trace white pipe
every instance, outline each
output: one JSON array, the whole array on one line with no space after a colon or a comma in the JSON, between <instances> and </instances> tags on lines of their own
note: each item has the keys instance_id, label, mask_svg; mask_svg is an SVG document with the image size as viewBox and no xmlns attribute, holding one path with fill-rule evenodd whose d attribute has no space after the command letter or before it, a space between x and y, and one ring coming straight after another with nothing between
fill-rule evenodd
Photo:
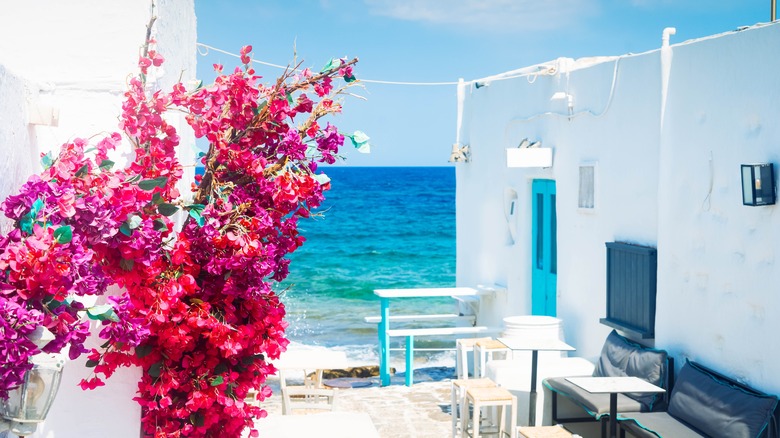
<instances>
[{"instance_id":1,"label":"white pipe","mask_svg":"<svg viewBox=\"0 0 780 438\"><path fill-rule=\"evenodd\" d=\"M672 27L668 27L663 30L662 41L662 47L668 47L669 45L670 40L670 36L676 34L676 28Z\"/></svg>"}]
</instances>

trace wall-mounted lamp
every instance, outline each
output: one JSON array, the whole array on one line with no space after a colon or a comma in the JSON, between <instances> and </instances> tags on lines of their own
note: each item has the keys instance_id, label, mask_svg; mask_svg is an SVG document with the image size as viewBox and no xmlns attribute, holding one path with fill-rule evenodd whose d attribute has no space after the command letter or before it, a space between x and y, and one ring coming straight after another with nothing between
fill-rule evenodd
<instances>
[{"instance_id":1,"label":"wall-mounted lamp","mask_svg":"<svg viewBox=\"0 0 780 438\"><path fill-rule=\"evenodd\" d=\"M772 162L762 164L741 164L742 182L743 205L756 206L776 204L776 196L775 181Z\"/></svg>"},{"instance_id":2,"label":"wall-mounted lamp","mask_svg":"<svg viewBox=\"0 0 780 438\"><path fill-rule=\"evenodd\" d=\"M0 400L0 427L0 432L8 430L17 435L24 436L32 434L36 431L38 423L44 421L53 402L59 387L64 360L54 355L38 354L32 358L33 368L25 373L24 382L16 389L9 391L7 400Z\"/></svg>"},{"instance_id":3,"label":"wall-mounted lamp","mask_svg":"<svg viewBox=\"0 0 780 438\"><path fill-rule=\"evenodd\" d=\"M451 154L448 161L452 163L466 162L470 162L470 150L469 145L465 145L461 146L457 143L453 143Z\"/></svg>"}]
</instances>

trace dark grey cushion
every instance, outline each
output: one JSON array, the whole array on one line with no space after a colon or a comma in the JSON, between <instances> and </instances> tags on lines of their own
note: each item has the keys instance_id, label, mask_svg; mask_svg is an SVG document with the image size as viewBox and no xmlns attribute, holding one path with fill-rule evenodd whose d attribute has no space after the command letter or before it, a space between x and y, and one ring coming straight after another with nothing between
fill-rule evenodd
<instances>
[{"instance_id":1,"label":"dark grey cushion","mask_svg":"<svg viewBox=\"0 0 780 438\"><path fill-rule=\"evenodd\" d=\"M748 438L757 437L764 432L778 403L778 397L756 393L752 393L712 374L698 365L688 362L681 370L677 379L668 408L668 413L674 417L689 424L707 435L734 438Z\"/></svg>"},{"instance_id":2,"label":"dark grey cushion","mask_svg":"<svg viewBox=\"0 0 780 438\"><path fill-rule=\"evenodd\" d=\"M570 382L564 377L556 377L554 378L548 378L543 381L543 385L552 391L556 392L567 397L572 401L586 410L588 414L599 420L603 415L608 415L610 411L610 394L606 393L593 394ZM639 402L622 394L618 394L617 403L617 412L639 412L644 410L644 406Z\"/></svg>"},{"instance_id":3,"label":"dark grey cushion","mask_svg":"<svg viewBox=\"0 0 780 438\"><path fill-rule=\"evenodd\" d=\"M593 375L601 377L609 377L628 376L641 378L655 385L666 389L666 379L668 355L666 351L648 348L623 337L613 330L607 338L604 345ZM665 408L656 402L662 399L664 395L657 393L635 394L631 393L626 395L640 402L646 410L656 410Z\"/></svg>"},{"instance_id":4,"label":"dark grey cushion","mask_svg":"<svg viewBox=\"0 0 780 438\"><path fill-rule=\"evenodd\" d=\"M665 412L649 412L645 413L632 413L625 415L617 415L621 421L620 426L630 432L633 437L640 438L654 438L658 437L667 438L700 438L704 436L684 424Z\"/></svg>"}]
</instances>

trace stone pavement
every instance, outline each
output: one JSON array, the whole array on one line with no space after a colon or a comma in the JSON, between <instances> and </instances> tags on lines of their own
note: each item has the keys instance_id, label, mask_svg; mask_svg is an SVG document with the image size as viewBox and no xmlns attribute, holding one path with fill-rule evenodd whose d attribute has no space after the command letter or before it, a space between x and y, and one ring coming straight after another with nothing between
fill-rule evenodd
<instances>
[{"instance_id":1,"label":"stone pavement","mask_svg":"<svg viewBox=\"0 0 780 438\"><path fill-rule=\"evenodd\" d=\"M415 374L416 383L410 388L403 385L403 374L394 376L390 386L380 387L377 378L341 380L348 382L357 382L372 386L339 389L333 410L351 412L364 412L369 414L381 438L443 438L451 436L450 398L450 380L440 375L451 373L437 369L432 373L434 377L426 376L424 369ZM270 382L275 394L260 405L271 415L281 415L281 398L275 382ZM330 436L323 433L317 438Z\"/></svg>"}]
</instances>

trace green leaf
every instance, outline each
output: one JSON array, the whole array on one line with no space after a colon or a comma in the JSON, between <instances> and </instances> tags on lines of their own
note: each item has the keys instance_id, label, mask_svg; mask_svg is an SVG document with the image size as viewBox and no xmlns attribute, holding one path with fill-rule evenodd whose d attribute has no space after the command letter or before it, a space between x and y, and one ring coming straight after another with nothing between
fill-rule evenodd
<instances>
[{"instance_id":1,"label":"green leaf","mask_svg":"<svg viewBox=\"0 0 780 438\"><path fill-rule=\"evenodd\" d=\"M70 243L72 239L72 228L68 225L64 225L59 227L53 232L53 236L56 242L60 244Z\"/></svg>"},{"instance_id":2,"label":"green leaf","mask_svg":"<svg viewBox=\"0 0 780 438\"><path fill-rule=\"evenodd\" d=\"M105 304L106 305L99 305L88 308L87 312L89 319L93 320L104 321L108 320L116 322L119 322L119 319L113 308L109 305Z\"/></svg>"},{"instance_id":3,"label":"green leaf","mask_svg":"<svg viewBox=\"0 0 780 438\"><path fill-rule=\"evenodd\" d=\"M187 207L187 208L191 210L194 210L201 211L205 209L205 205L201 204L192 204Z\"/></svg>"},{"instance_id":4,"label":"green leaf","mask_svg":"<svg viewBox=\"0 0 780 438\"><path fill-rule=\"evenodd\" d=\"M134 175L126 180L127 183L136 183L134 182L140 181L141 177L140 175Z\"/></svg>"},{"instance_id":5,"label":"green leaf","mask_svg":"<svg viewBox=\"0 0 780 438\"><path fill-rule=\"evenodd\" d=\"M321 174L316 174L312 177L321 185L322 185L326 184L332 180L325 174L323 173L319 173Z\"/></svg>"},{"instance_id":6,"label":"green leaf","mask_svg":"<svg viewBox=\"0 0 780 438\"><path fill-rule=\"evenodd\" d=\"M162 219L158 218L156 219L155 219L153 223L153 227L155 231L165 231L168 229L167 225Z\"/></svg>"},{"instance_id":7,"label":"green leaf","mask_svg":"<svg viewBox=\"0 0 780 438\"><path fill-rule=\"evenodd\" d=\"M348 83L356 81L356 77L352 74L348 75L344 75L343 77L344 81Z\"/></svg>"},{"instance_id":8,"label":"green leaf","mask_svg":"<svg viewBox=\"0 0 780 438\"><path fill-rule=\"evenodd\" d=\"M228 370L227 364L220 362L214 369L213 371L215 375L220 375L226 373Z\"/></svg>"},{"instance_id":9,"label":"green leaf","mask_svg":"<svg viewBox=\"0 0 780 438\"><path fill-rule=\"evenodd\" d=\"M47 305L46 306L48 310L52 311L52 312L58 308L63 305L63 302L57 300L51 299L51 300L43 304Z\"/></svg>"},{"instance_id":10,"label":"green leaf","mask_svg":"<svg viewBox=\"0 0 780 438\"><path fill-rule=\"evenodd\" d=\"M367 136L364 132L360 131L355 131L353 135L348 135L353 145L359 152L364 153L370 153L370 145L369 141L370 137Z\"/></svg>"},{"instance_id":11,"label":"green leaf","mask_svg":"<svg viewBox=\"0 0 780 438\"><path fill-rule=\"evenodd\" d=\"M246 365L250 365L256 361L263 361L264 359L264 355L262 354L258 354L256 355L244 357L241 360L242 364Z\"/></svg>"},{"instance_id":12,"label":"green leaf","mask_svg":"<svg viewBox=\"0 0 780 438\"><path fill-rule=\"evenodd\" d=\"M89 361L88 359L85 365L85 366L89 368L93 368L97 366L99 363L99 361L94 360L90 359Z\"/></svg>"},{"instance_id":13,"label":"green leaf","mask_svg":"<svg viewBox=\"0 0 780 438\"><path fill-rule=\"evenodd\" d=\"M33 221L29 214L27 214L22 217L19 222L19 226L22 231L23 232L29 235L32 234L33 230Z\"/></svg>"},{"instance_id":14,"label":"green leaf","mask_svg":"<svg viewBox=\"0 0 780 438\"><path fill-rule=\"evenodd\" d=\"M99 168L103 171L107 171L111 169L115 163L116 162L110 161L112 160L105 159L99 164Z\"/></svg>"},{"instance_id":15,"label":"green leaf","mask_svg":"<svg viewBox=\"0 0 780 438\"><path fill-rule=\"evenodd\" d=\"M120 267L125 271L130 271L133 269L134 265L134 260L129 260L124 258L120 260Z\"/></svg>"},{"instance_id":16,"label":"green leaf","mask_svg":"<svg viewBox=\"0 0 780 438\"><path fill-rule=\"evenodd\" d=\"M161 362L157 362L157 363L151 365L148 371L148 375L154 378L159 378L161 373L162 364Z\"/></svg>"},{"instance_id":17,"label":"green leaf","mask_svg":"<svg viewBox=\"0 0 780 438\"><path fill-rule=\"evenodd\" d=\"M153 349L151 345L145 344L136 347L135 350L136 355L139 359L145 357L151 353Z\"/></svg>"},{"instance_id":18,"label":"green leaf","mask_svg":"<svg viewBox=\"0 0 780 438\"><path fill-rule=\"evenodd\" d=\"M129 237L132 237L132 230L127 222L124 222L120 227L119 231L123 234Z\"/></svg>"},{"instance_id":19,"label":"green leaf","mask_svg":"<svg viewBox=\"0 0 780 438\"><path fill-rule=\"evenodd\" d=\"M197 412L190 414L190 422L196 427L203 427L205 423L205 420L203 415Z\"/></svg>"},{"instance_id":20,"label":"green leaf","mask_svg":"<svg viewBox=\"0 0 780 438\"><path fill-rule=\"evenodd\" d=\"M351 136L350 136L353 142L354 143L361 144L367 142L370 138L368 135L361 131L355 131L353 135Z\"/></svg>"},{"instance_id":21,"label":"green leaf","mask_svg":"<svg viewBox=\"0 0 780 438\"><path fill-rule=\"evenodd\" d=\"M33 226L37 221L38 216L41 210L45 207L45 203L39 198L33 202L29 212L21 217L19 222L19 226L22 231L28 234L32 234L33 230Z\"/></svg>"},{"instance_id":22,"label":"green leaf","mask_svg":"<svg viewBox=\"0 0 780 438\"><path fill-rule=\"evenodd\" d=\"M88 166L89 165L85 164L75 173L75 177L82 177L87 174L88 170Z\"/></svg>"},{"instance_id":23,"label":"green leaf","mask_svg":"<svg viewBox=\"0 0 780 438\"><path fill-rule=\"evenodd\" d=\"M253 109L253 112L256 117L268 104L268 102L264 100L259 103L257 107Z\"/></svg>"},{"instance_id":24,"label":"green leaf","mask_svg":"<svg viewBox=\"0 0 780 438\"><path fill-rule=\"evenodd\" d=\"M203 227L205 224L205 220L202 216L200 211L198 210L190 210L189 212L189 216L193 218L199 226L199 227Z\"/></svg>"},{"instance_id":25,"label":"green leaf","mask_svg":"<svg viewBox=\"0 0 780 438\"><path fill-rule=\"evenodd\" d=\"M31 218L37 218L38 215L45 205L43 201L39 197L32 205L30 210L30 214Z\"/></svg>"},{"instance_id":26,"label":"green leaf","mask_svg":"<svg viewBox=\"0 0 780 438\"><path fill-rule=\"evenodd\" d=\"M158 212L164 216L168 217L173 215L174 214L179 210L178 207L172 204L167 203L163 203L158 206Z\"/></svg>"},{"instance_id":27,"label":"green leaf","mask_svg":"<svg viewBox=\"0 0 780 438\"><path fill-rule=\"evenodd\" d=\"M49 152L41 157L41 163L44 169L45 170L49 168L54 164L54 160L52 156L51 152Z\"/></svg>"},{"instance_id":28,"label":"green leaf","mask_svg":"<svg viewBox=\"0 0 780 438\"><path fill-rule=\"evenodd\" d=\"M288 104L289 107L292 108L296 105L295 104L291 93L289 91L287 92L286 93L286 97Z\"/></svg>"},{"instance_id":29,"label":"green leaf","mask_svg":"<svg viewBox=\"0 0 780 438\"><path fill-rule=\"evenodd\" d=\"M133 214L128 218L126 222L128 225L130 229L135 229L139 227L142 223L142 219L140 216Z\"/></svg>"},{"instance_id":30,"label":"green leaf","mask_svg":"<svg viewBox=\"0 0 780 438\"><path fill-rule=\"evenodd\" d=\"M163 204L164 200L160 194L159 191L158 193L154 193L152 200L152 203L155 205Z\"/></svg>"},{"instance_id":31,"label":"green leaf","mask_svg":"<svg viewBox=\"0 0 780 438\"><path fill-rule=\"evenodd\" d=\"M321 73L323 73L340 67L342 63L341 60L336 58L332 58L325 66L321 71Z\"/></svg>"},{"instance_id":32,"label":"green leaf","mask_svg":"<svg viewBox=\"0 0 780 438\"><path fill-rule=\"evenodd\" d=\"M222 376L215 376L210 379L210 386L215 387L213 386L218 386L225 382Z\"/></svg>"},{"instance_id":33,"label":"green leaf","mask_svg":"<svg viewBox=\"0 0 780 438\"><path fill-rule=\"evenodd\" d=\"M150 191L157 187L164 188L168 180L168 177L163 176L156 178L143 180L138 183L138 186L143 190Z\"/></svg>"}]
</instances>

